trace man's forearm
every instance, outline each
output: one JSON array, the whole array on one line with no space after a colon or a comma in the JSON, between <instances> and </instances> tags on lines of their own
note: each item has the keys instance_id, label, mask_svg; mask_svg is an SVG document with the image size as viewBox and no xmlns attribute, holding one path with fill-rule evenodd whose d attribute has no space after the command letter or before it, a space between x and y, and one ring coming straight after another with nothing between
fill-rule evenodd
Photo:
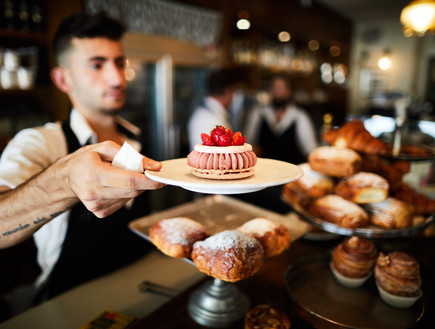
<instances>
[{"instance_id":1,"label":"man's forearm","mask_svg":"<svg viewBox=\"0 0 435 329\"><path fill-rule=\"evenodd\" d=\"M78 200L65 184L62 178L62 164L60 160L60 163L56 163L13 190L4 191L0 193L0 248L6 248L22 241L29 237L42 226L75 204Z\"/></svg>"}]
</instances>

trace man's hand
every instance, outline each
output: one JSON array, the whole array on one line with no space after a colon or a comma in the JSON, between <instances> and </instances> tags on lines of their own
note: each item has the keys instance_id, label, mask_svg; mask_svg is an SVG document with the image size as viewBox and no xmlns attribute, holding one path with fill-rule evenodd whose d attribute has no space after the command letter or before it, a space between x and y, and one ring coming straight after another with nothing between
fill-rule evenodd
<instances>
[{"instance_id":1,"label":"man's hand","mask_svg":"<svg viewBox=\"0 0 435 329\"><path fill-rule=\"evenodd\" d=\"M112 167L111 162L121 147L117 144L112 142L105 142L84 147L73 153L61 160L64 164L62 171L67 181L68 186L73 194L85 205L88 210L92 212L98 217L102 218L111 214L123 206L131 199L137 196L144 191L157 189L165 185L147 178L143 173L136 173ZM162 165L161 163L148 158L144 157L143 162L144 169L157 171L161 169Z\"/></svg>"}]
</instances>

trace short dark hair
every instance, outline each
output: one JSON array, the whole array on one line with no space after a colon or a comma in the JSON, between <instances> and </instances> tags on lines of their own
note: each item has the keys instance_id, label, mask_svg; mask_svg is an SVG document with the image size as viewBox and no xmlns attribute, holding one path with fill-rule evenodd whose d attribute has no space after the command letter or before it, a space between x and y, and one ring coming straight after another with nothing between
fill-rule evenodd
<instances>
[{"instance_id":1,"label":"short dark hair","mask_svg":"<svg viewBox=\"0 0 435 329\"><path fill-rule=\"evenodd\" d=\"M70 47L72 38L90 38L103 37L112 40L120 40L126 30L125 24L109 16L103 12L99 12L95 14L90 14L82 12L71 15L63 20L59 26L54 36L52 44L56 64L59 64L59 57Z\"/></svg>"},{"instance_id":2,"label":"short dark hair","mask_svg":"<svg viewBox=\"0 0 435 329\"><path fill-rule=\"evenodd\" d=\"M237 82L239 82L236 71L231 69L220 69L222 70L215 71L210 74L208 82L208 90L210 94L215 95L222 95L228 87L229 88L235 86Z\"/></svg>"}]
</instances>

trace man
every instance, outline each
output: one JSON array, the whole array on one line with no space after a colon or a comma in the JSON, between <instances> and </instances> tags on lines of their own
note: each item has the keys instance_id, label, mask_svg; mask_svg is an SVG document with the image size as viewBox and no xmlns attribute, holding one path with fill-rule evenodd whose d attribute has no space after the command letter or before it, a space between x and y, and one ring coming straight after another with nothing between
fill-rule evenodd
<instances>
[{"instance_id":1,"label":"man","mask_svg":"<svg viewBox=\"0 0 435 329\"><path fill-rule=\"evenodd\" d=\"M78 284L111 271L141 256L148 248L147 243L128 230L128 221L144 215L148 210L145 200L130 202L135 197L144 197L144 191L158 188L162 185L147 179L143 173L134 173L115 168L109 165L125 140L138 149L139 145L129 128L133 126L124 122L117 115L124 105L126 82L124 74L125 59L120 41L125 29L122 24L102 14L88 15L83 13L71 16L61 24L54 38L53 45L57 65L51 72L52 79L58 88L69 96L73 107L68 121L63 123L49 123L41 127L20 131L4 150L0 162L0 247L11 246L33 235L38 252L38 262L41 268L41 273L36 283L41 289L41 299L52 297ZM143 164L145 169L159 170L162 164L144 157Z\"/></svg>"},{"instance_id":2,"label":"man","mask_svg":"<svg viewBox=\"0 0 435 329\"><path fill-rule=\"evenodd\" d=\"M270 158L298 164L306 161L310 151L317 146L317 137L311 120L306 112L302 109L294 105L291 101L291 95L292 91L288 80L283 76L277 76L272 79L270 87L270 92L271 104L265 107L260 107L253 110L247 121L246 134L248 141L254 146L254 150L259 157Z\"/></svg>"},{"instance_id":3,"label":"man","mask_svg":"<svg viewBox=\"0 0 435 329\"><path fill-rule=\"evenodd\" d=\"M195 109L189 120L187 125L190 148L193 151L195 144L202 143L201 138L201 133L205 133L209 134L212 129L217 125L221 125L227 128L233 128L230 117L229 110L234 95L236 82L233 71L229 69L223 69L210 74L208 82L208 95L204 99L202 105Z\"/></svg>"}]
</instances>

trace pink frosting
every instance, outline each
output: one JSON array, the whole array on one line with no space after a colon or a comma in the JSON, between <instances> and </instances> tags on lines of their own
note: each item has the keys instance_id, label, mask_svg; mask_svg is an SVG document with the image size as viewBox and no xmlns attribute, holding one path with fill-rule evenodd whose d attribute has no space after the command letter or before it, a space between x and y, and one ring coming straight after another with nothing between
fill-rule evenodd
<instances>
[{"instance_id":1,"label":"pink frosting","mask_svg":"<svg viewBox=\"0 0 435 329\"><path fill-rule=\"evenodd\" d=\"M189 166L200 169L215 170L225 170L234 169L232 170L248 168L255 166L257 161L257 155L252 151L248 151L237 153L210 153L200 152L193 150L187 157L187 161Z\"/></svg>"}]
</instances>

